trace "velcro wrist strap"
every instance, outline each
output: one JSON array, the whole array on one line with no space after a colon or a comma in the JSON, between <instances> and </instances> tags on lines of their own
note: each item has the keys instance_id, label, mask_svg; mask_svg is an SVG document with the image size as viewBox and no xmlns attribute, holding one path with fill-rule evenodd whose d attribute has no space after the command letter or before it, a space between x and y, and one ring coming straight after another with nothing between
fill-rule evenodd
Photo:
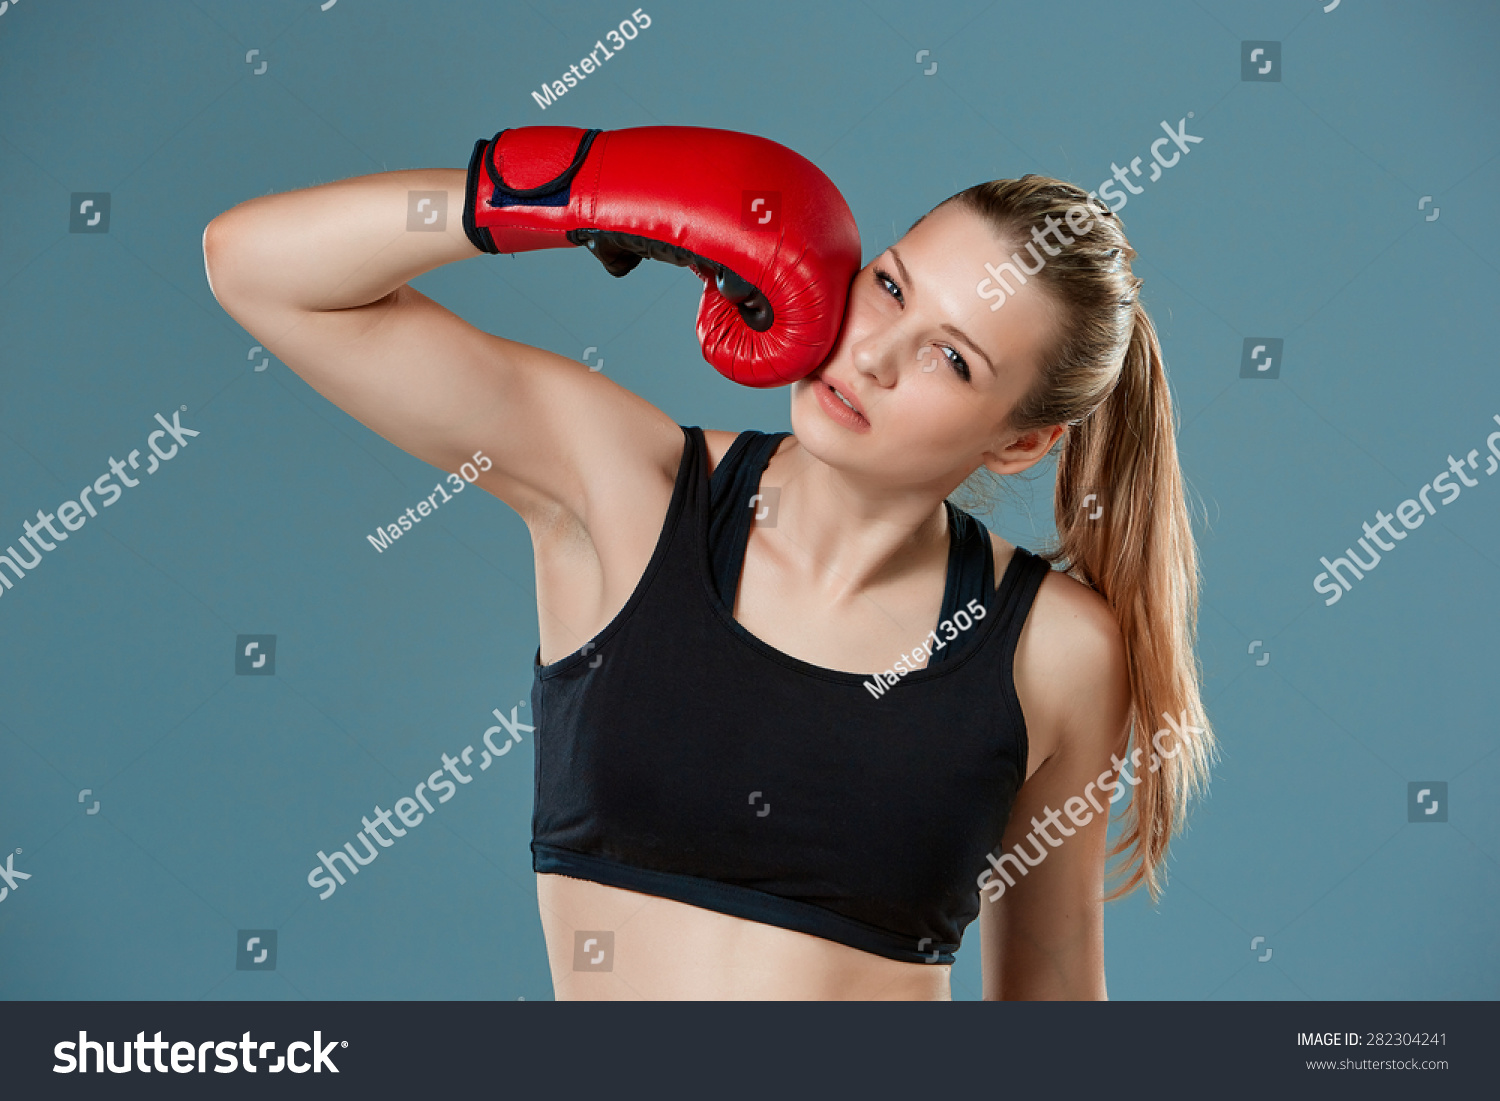
<instances>
[{"instance_id":1,"label":"velcro wrist strap","mask_svg":"<svg viewBox=\"0 0 1500 1101\"><path fill-rule=\"evenodd\" d=\"M497 164L498 157L488 155L484 161L485 169L494 189L490 204L495 207L519 205L567 205L566 194L574 177L583 164L594 140L603 130L590 128L582 133L570 162L554 177L531 187L513 187L503 179L502 164ZM539 152L536 142L532 142L527 150L535 157ZM502 131L495 136L495 144L506 131ZM526 167L537 167L533 164Z\"/></svg>"},{"instance_id":2,"label":"velcro wrist strap","mask_svg":"<svg viewBox=\"0 0 1500 1101\"><path fill-rule=\"evenodd\" d=\"M582 130L568 163L560 164L566 153L554 147L548 150L545 139L533 134L520 136L528 128L519 128L518 133L501 146L501 137L508 132L502 128L492 139L476 141L467 172L463 224L466 237L482 252L495 254L501 251L489 228L479 224L481 215L495 209L518 207L566 207L571 199L571 183L583 164L600 129ZM504 179L503 162L506 154L518 140L524 168L544 170L549 158L560 168L553 177L527 187L513 186ZM480 199L480 187L488 184L485 199Z\"/></svg>"}]
</instances>

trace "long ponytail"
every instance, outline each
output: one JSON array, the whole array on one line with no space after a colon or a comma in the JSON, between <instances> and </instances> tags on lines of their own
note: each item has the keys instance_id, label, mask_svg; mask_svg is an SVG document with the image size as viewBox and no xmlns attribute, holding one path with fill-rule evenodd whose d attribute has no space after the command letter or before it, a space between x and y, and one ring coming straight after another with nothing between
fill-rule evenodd
<instances>
[{"instance_id":1,"label":"long ponytail","mask_svg":"<svg viewBox=\"0 0 1500 1101\"><path fill-rule=\"evenodd\" d=\"M1110 856L1126 856L1114 872L1125 880L1105 897L1118 898L1144 882L1153 900L1159 896L1169 841L1184 825L1188 804L1205 791L1216 752L1213 732L1202 705L1196 645L1199 568L1175 442L1176 427L1162 355L1154 326L1139 299L1141 281L1129 269L1135 255L1117 218L1072 184L1030 175L978 184L948 199L982 216L1002 241L1025 242L1031 234L1061 230L1055 239L1061 247L1034 275L1063 308L1062 334L1037 383L1013 410L1007 427L1016 431L1061 424L1067 426L1058 460L1054 507L1058 541L1037 553L1104 597L1119 623L1129 662L1131 728L1126 756L1135 784ZM980 496L994 477L981 466L963 496Z\"/></svg>"},{"instance_id":2,"label":"long ponytail","mask_svg":"<svg viewBox=\"0 0 1500 1101\"><path fill-rule=\"evenodd\" d=\"M1171 836L1182 827L1186 805L1205 790L1213 757L1212 732L1201 703L1196 646L1199 569L1175 443L1175 424L1159 342L1151 320L1137 298L1133 304L1131 336L1116 386L1102 404L1066 434L1058 463L1054 505L1058 542L1042 555L1103 595L1119 623L1129 656L1132 729L1126 759L1138 762L1131 772L1138 780L1110 856L1129 853L1126 880L1106 897L1119 898L1144 881L1153 900L1159 896L1162 866ZM1152 738L1163 729L1169 738Z\"/></svg>"}]
</instances>

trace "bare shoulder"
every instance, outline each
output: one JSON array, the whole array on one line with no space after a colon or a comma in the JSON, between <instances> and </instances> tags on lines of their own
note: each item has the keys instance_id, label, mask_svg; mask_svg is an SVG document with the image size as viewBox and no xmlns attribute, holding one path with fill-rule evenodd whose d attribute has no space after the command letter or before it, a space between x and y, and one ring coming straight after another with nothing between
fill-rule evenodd
<instances>
[{"instance_id":1,"label":"bare shoulder","mask_svg":"<svg viewBox=\"0 0 1500 1101\"><path fill-rule=\"evenodd\" d=\"M1102 749L1107 755L1124 731L1130 699L1128 656L1118 620L1100 593L1055 567L1042 580L1018 641L1013 667L1014 682L1027 727L1031 770L1061 751L1076 748L1091 756ZM996 545L997 575L1013 546L992 535Z\"/></svg>"}]
</instances>

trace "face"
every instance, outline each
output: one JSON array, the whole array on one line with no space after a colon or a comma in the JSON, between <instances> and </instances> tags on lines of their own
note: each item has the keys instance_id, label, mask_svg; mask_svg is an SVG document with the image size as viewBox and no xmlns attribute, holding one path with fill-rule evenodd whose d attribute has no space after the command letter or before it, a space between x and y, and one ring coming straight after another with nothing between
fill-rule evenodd
<instances>
[{"instance_id":1,"label":"face","mask_svg":"<svg viewBox=\"0 0 1500 1101\"><path fill-rule=\"evenodd\" d=\"M1000 474L1016 473L1039 460L1061 432L1060 427L1019 434L1003 429L1008 413L1036 381L1042 358L1055 341L1056 307L1034 278L1017 288L996 311L976 290L987 274L984 263L999 264L1018 246L1002 242L979 217L950 204L935 211L861 271L852 284L841 331L831 355L818 370L793 386L791 420L794 433L808 451L830 465L890 487L938 489L945 494L983 463Z\"/></svg>"}]
</instances>

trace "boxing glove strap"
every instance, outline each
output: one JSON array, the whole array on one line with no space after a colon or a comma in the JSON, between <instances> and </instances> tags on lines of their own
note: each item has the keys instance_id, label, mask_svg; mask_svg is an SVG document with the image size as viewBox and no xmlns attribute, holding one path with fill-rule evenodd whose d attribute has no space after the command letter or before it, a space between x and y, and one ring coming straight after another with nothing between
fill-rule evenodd
<instances>
[{"instance_id":1,"label":"boxing glove strap","mask_svg":"<svg viewBox=\"0 0 1500 1101\"><path fill-rule=\"evenodd\" d=\"M567 206L570 199L569 189L573 179L585 160L594 139L603 131L597 128L587 130L580 139L570 164L554 178L532 188L515 188L506 183L491 151L506 130L502 128L491 140L479 139L476 143L467 172L463 224L466 235L479 250L492 254L499 252L489 228L476 225L476 210L478 199L478 173L482 165L494 189L486 204L493 209L517 205L542 206Z\"/></svg>"},{"instance_id":2,"label":"boxing glove strap","mask_svg":"<svg viewBox=\"0 0 1500 1101\"><path fill-rule=\"evenodd\" d=\"M587 248L601 263L610 274L619 277L626 275L645 258L691 268L703 278L712 277L720 296L734 305L749 328L757 332L769 331L774 322L774 312L769 302L757 288L725 266L679 246L629 233L596 229L574 229L565 234L569 241Z\"/></svg>"},{"instance_id":3,"label":"boxing glove strap","mask_svg":"<svg viewBox=\"0 0 1500 1101\"><path fill-rule=\"evenodd\" d=\"M560 202L550 203L531 203L527 205L567 205L566 191L574 176L582 165L596 136L602 133L602 129L588 129L580 140L571 163L556 177L533 188L514 188L505 183L494 157L485 158L484 165L497 195L503 195L514 202L499 202L493 195L490 201L492 206L502 207L564 192ZM507 131L503 130L495 134L495 142Z\"/></svg>"}]
</instances>

